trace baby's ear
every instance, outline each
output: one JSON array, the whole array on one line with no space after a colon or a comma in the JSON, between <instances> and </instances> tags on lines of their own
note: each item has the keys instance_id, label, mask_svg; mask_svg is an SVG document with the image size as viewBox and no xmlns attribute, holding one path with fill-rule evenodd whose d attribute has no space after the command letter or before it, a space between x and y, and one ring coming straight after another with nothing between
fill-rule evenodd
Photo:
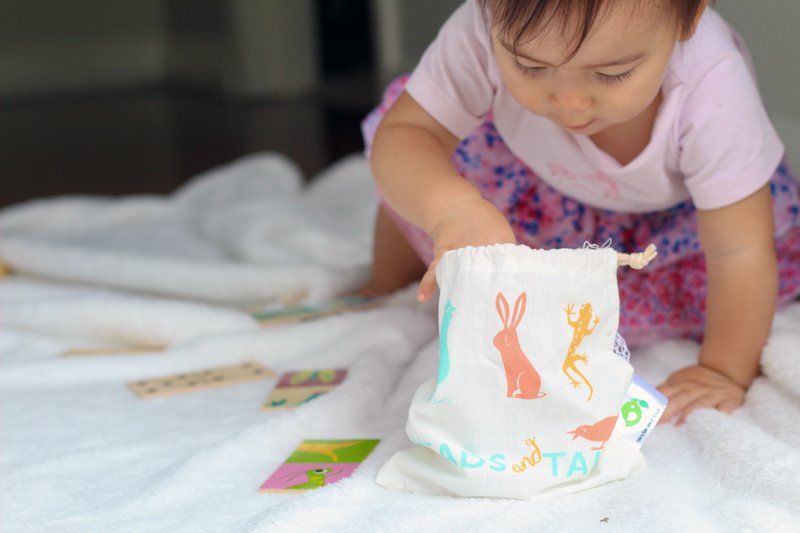
<instances>
[{"instance_id":1,"label":"baby's ear","mask_svg":"<svg viewBox=\"0 0 800 533\"><path fill-rule=\"evenodd\" d=\"M679 41L687 41L694 35L705 11L714 0L701 0L696 13L694 19L689 27L685 27L681 29L681 33L679 37Z\"/></svg>"}]
</instances>

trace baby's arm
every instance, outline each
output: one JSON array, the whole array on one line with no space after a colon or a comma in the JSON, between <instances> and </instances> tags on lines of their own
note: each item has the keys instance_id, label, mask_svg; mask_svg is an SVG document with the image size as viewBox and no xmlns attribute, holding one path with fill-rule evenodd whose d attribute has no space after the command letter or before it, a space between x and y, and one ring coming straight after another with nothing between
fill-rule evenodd
<instances>
[{"instance_id":1,"label":"baby's arm","mask_svg":"<svg viewBox=\"0 0 800 533\"><path fill-rule=\"evenodd\" d=\"M451 162L451 156L458 144L458 139L440 124L404 91L383 119L376 133L372 149L371 165L374 176L384 198L391 207L407 220L431 234L447 204L481 197L477 189L458 174Z\"/></svg>"},{"instance_id":2,"label":"baby's arm","mask_svg":"<svg viewBox=\"0 0 800 533\"><path fill-rule=\"evenodd\" d=\"M435 267L444 251L471 245L476 246L516 242L512 229L502 213L492 204L483 198L478 190L458 173L450 160L459 140L442 126L407 94L403 93L381 122L373 144L371 161L373 173L384 198L391 207L407 220L426 231L434 240L434 258L420 283L417 299L424 301L432 297L435 289Z\"/></svg>"},{"instance_id":3,"label":"baby's arm","mask_svg":"<svg viewBox=\"0 0 800 533\"><path fill-rule=\"evenodd\" d=\"M723 374L746 389L758 373L761 352L767 340L776 306L778 279L771 192L768 184L751 196L733 205L711 211L698 211L698 229L706 259L707 279L706 332L700 356L701 363Z\"/></svg>"},{"instance_id":4,"label":"baby's arm","mask_svg":"<svg viewBox=\"0 0 800 533\"><path fill-rule=\"evenodd\" d=\"M706 260L707 279L706 330L697 365L677 371L660 388L671 400L662 420L682 421L688 413L698 408L708 407L730 412L742 403L745 391L759 372L760 357L769 333L776 305L778 280L771 193L768 184L749 197L735 204L718 209L698 212L698 229Z\"/></svg>"}]
</instances>

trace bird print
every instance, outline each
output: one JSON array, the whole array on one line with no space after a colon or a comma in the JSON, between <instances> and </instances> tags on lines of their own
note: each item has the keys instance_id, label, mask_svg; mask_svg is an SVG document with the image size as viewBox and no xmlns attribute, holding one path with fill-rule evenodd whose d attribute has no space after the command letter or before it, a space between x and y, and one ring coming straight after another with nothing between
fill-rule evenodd
<instances>
[{"instance_id":1,"label":"bird print","mask_svg":"<svg viewBox=\"0 0 800 533\"><path fill-rule=\"evenodd\" d=\"M611 435L615 426L618 417L615 415L603 419L591 425L582 425L573 430L566 432L573 435L573 440L579 437L597 443L601 443L600 446L591 448L591 450L598 450L603 449Z\"/></svg>"}]
</instances>

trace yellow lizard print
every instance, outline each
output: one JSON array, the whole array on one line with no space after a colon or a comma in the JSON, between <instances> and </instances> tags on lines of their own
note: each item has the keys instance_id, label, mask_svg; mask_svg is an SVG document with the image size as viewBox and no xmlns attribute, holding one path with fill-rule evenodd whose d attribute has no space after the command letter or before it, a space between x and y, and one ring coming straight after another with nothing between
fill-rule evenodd
<instances>
[{"instance_id":1,"label":"yellow lizard print","mask_svg":"<svg viewBox=\"0 0 800 533\"><path fill-rule=\"evenodd\" d=\"M565 309L569 326L574 330L573 336L565 359L562 366L562 370L569 379L574 389L581 385L581 380L590 390L586 401L590 401L593 395L593 387L587 378L577 367L576 362L581 360L584 364L588 364L588 358L586 354L578 354L577 351L584 338L594 332L600 320L597 316L593 316L593 310L590 303L586 303L579 309L577 319L573 321L572 316L574 312L574 304L569 304ZM593 328L588 327L593 323Z\"/></svg>"}]
</instances>

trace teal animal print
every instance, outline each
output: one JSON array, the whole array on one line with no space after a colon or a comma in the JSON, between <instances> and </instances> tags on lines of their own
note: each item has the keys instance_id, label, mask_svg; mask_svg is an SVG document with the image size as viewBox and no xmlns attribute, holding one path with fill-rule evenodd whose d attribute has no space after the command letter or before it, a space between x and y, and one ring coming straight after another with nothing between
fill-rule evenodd
<instances>
[{"instance_id":1,"label":"teal animal print","mask_svg":"<svg viewBox=\"0 0 800 533\"><path fill-rule=\"evenodd\" d=\"M450 367L450 358L447 341L449 328L455 308L452 304L450 300L448 300L445 306L444 314L440 330L439 365L437 384L441 384L448 376Z\"/></svg>"},{"instance_id":2,"label":"teal animal print","mask_svg":"<svg viewBox=\"0 0 800 533\"><path fill-rule=\"evenodd\" d=\"M448 343L448 333L450 325L455 308L450 300L445 303L444 313L442 319L440 330L439 345L439 365L437 379L437 387L444 382L448 375L450 370L450 357ZM436 404L441 403L451 403L446 399L436 397L436 392L435 390L428 403Z\"/></svg>"}]
</instances>

